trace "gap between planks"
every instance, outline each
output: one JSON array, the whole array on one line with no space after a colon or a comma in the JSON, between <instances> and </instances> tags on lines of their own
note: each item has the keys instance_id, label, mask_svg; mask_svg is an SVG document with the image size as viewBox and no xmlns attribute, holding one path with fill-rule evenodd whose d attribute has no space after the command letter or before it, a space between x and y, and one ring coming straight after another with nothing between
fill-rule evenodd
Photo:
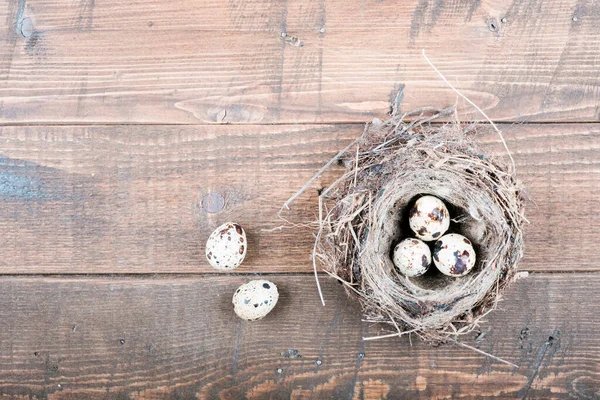
<instances>
[{"instance_id":1,"label":"gap between planks","mask_svg":"<svg viewBox=\"0 0 600 400\"><path fill-rule=\"evenodd\" d=\"M311 272L269 272L225 273L213 272L215 273L99 273L85 274L81 273L65 274L42 273L30 274L0 274L0 280L5 279L75 279L84 280L88 279L92 280L109 278L110 279L154 279L158 280L165 279L191 279L239 277L255 277L257 278L267 276L296 277L313 277L315 273ZM558 271L551 270L542 272L538 270L518 269L517 272L526 272L530 275L517 280L523 280L533 277L542 277L548 275L565 275L582 274L591 276L600 274L600 271L580 270ZM323 272L319 272L319 277L328 279L329 275Z\"/></svg>"},{"instance_id":2,"label":"gap between planks","mask_svg":"<svg viewBox=\"0 0 600 400\"><path fill-rule=\"evenodd\" d=\"M324 125L328 126L335 125L357 125L361 126L372 121L374 118L385 119L390 118L388 114L371 118L364 121L342 120L335 121L295 122L249 123L236 123L232 122L222 123L150 123L122 122L114 123L108 122L88 123L74 122L73 124L65 123L42 122L38 123L25 122L21 123L17 122L0 122L0 128L21 127L67 127L71 128L82 127L106 127L129 126L139 127L140 126L165 127L171 126L176 127L189 127L242 126L307 126ZM492 122L499 125L596 125L600 125L600 121L596 120L560 121L562 120L550 121L499 120L495 119L491 119ZM478 123L482 125L490 125L487 122L475 119L461 119L461 124ZM430 122L431 125L441 125L454 121L441 119L441 122ZM407 118L406 121L410 122L411 118Z\"/></svg>"}]
</instances>

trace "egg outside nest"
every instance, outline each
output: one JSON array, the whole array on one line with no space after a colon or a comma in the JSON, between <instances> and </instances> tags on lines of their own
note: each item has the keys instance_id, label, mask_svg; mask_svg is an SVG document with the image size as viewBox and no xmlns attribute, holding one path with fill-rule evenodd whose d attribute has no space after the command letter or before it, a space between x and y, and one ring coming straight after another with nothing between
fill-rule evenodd
<instances>
[{"instance_id":1,"label":"egg outside nest","mask_svg":"<svg viewBox=\"0 0 600 400\"><path fill-rule=\"evenodd\" d=\"M277 287L274 283L267 280L254 280L240 286L235 292L232 299L235 313L241 318L248 321L255 321L263 318L272 311L278 301L279 295Z\"/></svg>"},{"instance_id":2,"label":"egg outside nest","mask_svg":"<svg viewBox=\"0 0 600 400\"><path fill-rule=\"evenodd\" d=\"M209 237L206 243L206 247L205 251L207 260L212 267L219 270L232 270L240 266L245 258L247 250L247 243L246 234L243 228L239 224L232 222L228 222L215 229Z\"/></svg>"}]
</instances>

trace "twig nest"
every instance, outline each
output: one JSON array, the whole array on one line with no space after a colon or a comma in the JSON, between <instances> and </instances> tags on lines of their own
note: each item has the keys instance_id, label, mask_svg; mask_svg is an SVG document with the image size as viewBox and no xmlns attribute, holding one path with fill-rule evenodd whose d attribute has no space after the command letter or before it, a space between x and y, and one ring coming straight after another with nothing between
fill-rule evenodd
<instances>
[{"instance_id":1,"label":"twig nest","mask_svg":"<svg viewBox=\"0 0 600 400\"><path fill-rule=\"evenodd\" d=\"M252 321L258 320L263 318L274 308L277 303L279 295L278 290L275 284L267 280L254 280L240 286L236 291L233 297L232 301L235 313L241 318L245 320Z\"/></svg>"},{"instance_id":2,"label":"twig nest","mask_svg":"<svg viewBox=\"0 0 600 400\"><path fill-rule=\"evenodd\" d=\"M489 308L495 306L498 294L512 280L523 252L522 246L523 202L514 172L503 159L491 157L474 142L477 125L464 127L457 123L429 125L434 118L453 115L453 106L443 110L427 107L400 115L395 113L389 121L368 124L363 135L342 156L348 169L334 184L323 190L319 198L322 217L313 255L315 262L344 283L348 292L358 297L362 304L366 321L386 323L398 335L410 331L431 342L445 341L450 335L467 333L476 328L479 317ZM442 244L437 251L437 268L431 268L421 276L413 276L396 255L395 246L412 236Z\"/></svg>"},{"instance_id":3,"label":"twig nest","mask_svg":"<svg viewBox=\"0 0 600 400\"><path fill-rule=\"evenodd\" d=\"M426 273L431 263L431 251L427 244L426 244L420 240L412 238L407 238L396 245L393 254L393 263L404 276L411 277L421 276Z\"/></svg>"},{"instance_id":4,"label":"twig nest","mask_svg":"<svg viewBox=\"0 0 600 400\"><path fill-rule=\"evenodd\" d=\"M419 198L412 207L409 214L409 223L410 227L418 238L424 241L432 241L441 237L448 229L450 225L450 216L446 206L439 198L428 195Z\"/></svg>"},{"instance_id":5,"label":"twig nest","mask_svg":"<svg viewBox=\"0 0 600 400\"><path fill-rule=\"evenodd\" d=\"M232 270L241 265L246 255L247 250L246 235L244 230L239 224L232 222L228 222L218 227L217 227L209 237L207 241L205 251L207 260L213 268L220 270Z\"/></svg>"},{"instance_id":6,"label":"twig nest","mask_svg":"<svg viewBox=\"0 0 600 400\"><path fill-rule=\"evenodd\" d=\"M465 275L474 267L476 259L476 253L469 239L459 234L447 234L435 242L433 254L435 265L439 271L448 276L456 277Z\"/></svg>"}]
</instances>

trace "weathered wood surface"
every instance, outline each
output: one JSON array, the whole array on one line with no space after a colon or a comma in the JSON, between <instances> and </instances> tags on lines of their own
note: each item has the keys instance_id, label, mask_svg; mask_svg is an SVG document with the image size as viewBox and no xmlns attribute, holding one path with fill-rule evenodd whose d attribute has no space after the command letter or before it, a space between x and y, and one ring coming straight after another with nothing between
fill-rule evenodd
<instances>
[{"instance_id":1,"label":"weathered wood surface","mask_svg":"<svg viewBox=\"0 0 600 400\"><path fill-rule=\"evenodd\" d=\"M363 342L362 337L384 333L381 328L361 322L358 304L347 299L342 287L328 277L322 280L327 307L320 305L312 277L273 275L268 278L277 283L281 293L279 304L264 320L246 324L234 315L230 302L234 289L251 277L224 277L149 279L69 278L3 278L0 294L0 394L9 398L92 399L118 399L133 398L268 399L291 398L295 399L448 398L563 398L594 399L600 395L600 360L597 312L599 276L595 274L536 274L515 283L501 304L480 329L488 333L478 342L472 334L464 342L519 365L516 369L456 345L436 348L423 345L416 337L397 339Z\"/></svg>"},{"instance_id":2,"label":"weathered wood surface","mask_svg":"<svg viewBox=\"0 0 600 400\"><path fill-rule=\"evenodd\" d=\"M0 276L0 295L0 399L215 399L528 398L600 399L600 358L597 320L600 248L596 242L600 194L600 96L600 5L586 0L510 1L376 1L310 0L306 1L4 0L0 6L0 110ZM393 105L405 110L424 105L448 106L458 98L425 63L420 50L424 49L447 78L497 121L534 123L502 126L522 180L536 204L527 208L526 253L521 268L534 273L515 283L485 325L482 341L470 335L464 342L519 365L516 369L458 346L429 347L408 338L364 342L361 338L388 332L361 322L359 308L332 279L321 278L328 307L320 307L309 258L312 247L317 192L343 171L334 165L278 219L279 207L338 151L362 132L362 124L374 117L384 119ZM248 260L232 275L218 275L204 260L204 242L213 228L227 220L236 220L248 229ZM263 272L280 286L280 304L265 320L247 324L235 317L230 303L235 287ZM492 154L503 154L497 136L485 133L480 139ZM457 102L462 120L482 119L461 101Z\"/></svg>"},{"instance_id":3,"label":"weathered wood surface","mask_svg":"<svg viewBox=\"0 0 600 400\"><path fill-rule=\"evenodd\" d=\"M294 193L336 153L362 132L361 125L241 126L6 127L0 128L0 223L1 273L216 273L204 260L204 243L211 231L226 220L235 220L244 225L250 240L248 259L237 272L310 272L312 267L309 260L315 227L306 224L317 219L317 191L337 177L343 167L335 166L294 203L291 210L282 214L293 226L276 216L285 200ZM526 214L532 224L527 227L525 269L545 271L574 271L599 270L600 249L596 244L596 234L600 229L600 220L595 217L600 203L600 127L593 124L551 125L503 125L505 135L516 160L520 178L537 205L529 204ZM492 154L503 154L495 133L480 137Z\"/></svg>"},{"instance_id":4,"label":"weathered wood surface","mask_svg":"<svg viewBox=\"0 0 600 400\"><path fill-rule=\"evenodd\" d=\"M187 1L45 0L4 0L0 6L0 16L5 22L0 39L0 123L41 123L64 124L91 123L303 123L352 121L361 122L373 116L383 117L397 99L403 110L425 105L444 106L455 101L456 96L425 63L420 53L424 48L444 74L496 120L559 121L598 121L599 84L598 61L600 10L596 3L576 0L551 0L536 5L520 1L416 1L397 2L325 0L301 2L255 0L250 2ZM293 34L303 42L302 48L289 43ZM465 118L481 118L471 112ZM282 31L291 36L282 39ZM400 88L403 95L395 99Z\"/></svg>"}]
</instances>

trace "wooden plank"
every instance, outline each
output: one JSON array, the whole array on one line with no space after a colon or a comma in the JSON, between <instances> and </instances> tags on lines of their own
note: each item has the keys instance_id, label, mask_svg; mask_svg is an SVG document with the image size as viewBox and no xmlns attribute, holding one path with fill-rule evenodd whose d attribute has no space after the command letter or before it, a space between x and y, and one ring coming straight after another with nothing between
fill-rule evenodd
<instances>
[{"instance_id":1,"label":"wooden plank","mask_svg":"<svg viewBox=\"0 0 600 400\"><path fill-rule=\"evenodd\" d=\"M322 177L279 218L277 214L284 202L336 153L363 131L361 125L317 125L281 126L237 126L5 127L0 129L0 246L3 250L1 273L216 273L204 260L204 241L215 227L228 220L238 221L248 230L250 253L238 272L311 272L310 257L317 214L317 191L332 182L343 170L337 165ZM532 224L527 227L525 269L545 271L580 271L599 270L600 249L596 244L595 234L600 228L600 221L593 215L600 201L600 127L594 124L554 125L503 125L508 143L514 154L520 177L536 204L528 205L527 215ZM503 150L495 133L480 138L491 154L502 154Z\"/></svg>"},{"instance_id":2,"label":"wooden plank","mask_svg":"<svg viewBox=\"0 0 600 400\"><path fill-rule=\"evenodd\" d=\"M174 28L187 31L205 30L238 31L274 31L287 22L285 11L293 6L284 2L272 2L261 0L253 0L241 2L222 2L215 0L190 1L176 0L165 3L157 0L143 1L136 0L125 3L113 0L71 2L51 0L27 0L25 4L25 16L34 20L36 26L45 31L72 31L125 30L131 32L154 30L170 30ZM305 9L297 14L304 19L309 18L311 11ZM318 2L308 2L309 6L318 5ZM294 16L288 16L292 21Z\"/></svg>"},{"instance_id":3,"label":"wooden plank","mask_svg":"<svg viewBox=\"0 0 600 400\"><path fill-rule=\"evenodd\" d=\"M189 31L212 30L245 32L258 31L274 32L283 26L292 32L318 31L325 26L325 32L373 30L379 28L393 30L411 29L410 37L413 41L420 37L439 33L449 25L457 22L470 23L491 18L498 18L497 33L503 33L500 19L505 16L507 24L528 13L539 12L554 18L560 28L564 28L562 14L569 18L577 15L580 21L593 16L593 7L575 9L576 3L567 0L545 3L537 10L524 10L522 5L505 0L493 2L483 1L478 3L441 1L437 3L409 1L399 3L367 1L359 3L336 0L293 2L276 2L261 0L225 3L214 0L174 0L166 4L158 0L132 0L125 3L117 0L101 0L74 2L57 0L28 0L14 5L7 2L8 7L24 5L23 17L34 18L35 25L45 31L83 31L126 30L131 32L152 30L171 30L175 28Z\"/></svg>"},{"instance_id":4,"label":"wooden plank","mask_svg":"<svg viewBox=\"0 0 600 400\"><path fill-rule=\"evenodd\" d=\"M0 39L0 76L4 77L0 90L2 105L0 123L161 123L178 124L201 123L270 123L361 122L373 116L384 117L402 88L399 104L403 110L425 105L445 106L458 98L425 63L420 52L424 48L443 73L496 120L561 121L597 121L599 117L598 37L597 30L600 19L596 6L580 6L577 0L552 0L534 8L518 3L488 1L474 2L350 2L336 0L295 3L256 0L249 2L120 2L116 0L77 1L17 0L5 2L8 33ZM303 47L292 45L281 34L283 30L303 41ZM466 119L482 118L464 107Z\"/></svg>"},{"instance_id":5,"label":"wooden plank","mask_svg":"<svg viewBox=\"0 0 600 400\"><path fill-rule=\"evenodd\" d=\"M600 228L600 224L592 220L591 213L600 205L600 125L519 125L503 126L504 134L507 138L509 147L515 156L519 180L523 183L532 202L527 205L526 215L531 224L525 227L525 256L522 267L529 270L567 272L580 270L598 270L600 266L597 261L600 251L593 245L593 237ZM503 154L503 150L494 133L481 141L489 143L492 139L496 144L489 151L495 154ZM583 249L587 256L581 255Z\"/></svg>"},{"instance_id":6,"label":"wooden plank","mask_svg":"<svg viewBox=\"0 0 600 400\"><path fill-rule=\"evenodd\" d=\"M16 127L2 129L0 191L0 225L7 234L0 237L1 246L5 249L1 271L5 273L91 273L216 272L204 260L204 242L212 230L228 220L237 221L247 229L249 242L247 259L240 271L272 271L287 272L308 270L310 229L278 228L286 223L276 215L286 199L330 157L342 148L360 128L355 126L189 127L157 126L126 126L120 127ZM310 221L317 219L315 204L317 187L296 210L295 217Z\"/></svg>"},{"instance_id":7,"label":"wooden plank","mask_svg":"<svg viewBox=\"0 0 600 400\"><path fill-rule=\"evenodd\" d=\"M597 344L599 340L597 317L599 276L595 274L535 274L512 285L499 309L489 316L481 328L487 333L482 341L474 342L475 333L463 341L519 365L517 369L458 346L427 347L413 336L411 345L408 338L364 342L360 338L384 333L377 327L361 322L358 304L348 301L341 286L330 279L323 279L327 307L321 307L312 277L269 276L280 287L280 303L266 319L248 324L235 317L230 302L234 289L249 278L237 277L130 279L2 278L0 297L0 395L11 398L90 399L117 398L151 399L168 398L232 399L303 398L471 398L596 398L600 390L600 355Z\"/></svg>"}]
</instances>

